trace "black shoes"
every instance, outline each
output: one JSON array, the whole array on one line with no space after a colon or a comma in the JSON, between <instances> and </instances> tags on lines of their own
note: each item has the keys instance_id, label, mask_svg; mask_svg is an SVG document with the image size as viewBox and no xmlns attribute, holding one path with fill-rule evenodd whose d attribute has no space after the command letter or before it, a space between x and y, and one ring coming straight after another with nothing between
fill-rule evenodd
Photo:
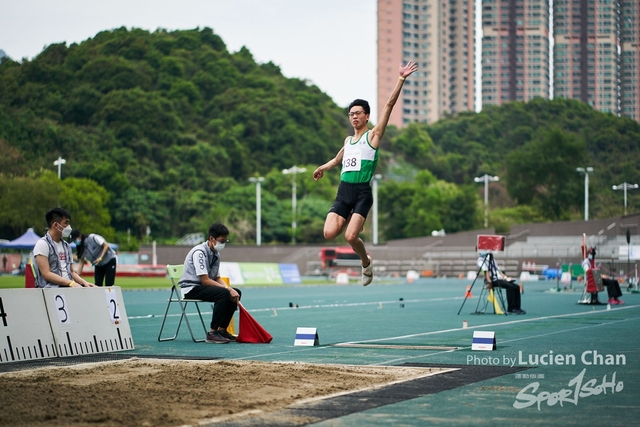
<instances>
[{"instance_id":1,"label":"black shoes","mask_svg":"<svg viewBox=\"0 0 640 427\"><path fill-rule=\"evenodd\" d=\"M223 337L228 339L232 341L236 341L237 336L230 333L226 330L217 330L216 332Z\"/></svg>"},{"instance_id":2,"label":"black shoes","mask_svg":"<svg viewBox=\"0 0 640 427\"><path fill-rule=\"evenodd\" d=\"M206 337L206 342L209 343L221 344L228 343L231 341L230 339L225 337L220 334L220 331L216 331L212 332L207 332Z\"/></svg>"},{"instance_id":3,"label":"black shoes","mask_svg":"<svg viewBox=\"0 0 640 427\"><path fill-rule=\"evenodd\" d=\"M509 314L516 314L521 315L526 314L526 311L519 309L516 309L508 311Z\"/></svg>"}]
</instances>

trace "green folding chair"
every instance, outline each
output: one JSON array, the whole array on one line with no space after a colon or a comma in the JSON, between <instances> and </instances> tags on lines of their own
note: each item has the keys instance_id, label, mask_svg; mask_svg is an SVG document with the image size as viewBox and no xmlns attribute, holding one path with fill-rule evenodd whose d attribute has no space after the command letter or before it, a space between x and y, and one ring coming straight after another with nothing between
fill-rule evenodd
<instances>
[{"instance_id":1,"label":"green folding chair","mask_svg":"<svg viewBox=\"0 0 640 427\"><path fill-rule=\"evenodd\" d=\"M175 340L179 331L183 320L184 320L190 333L191 337L194 342L204 342L206 338L196 339L188 319L187 307L189 303L193 303L195 306L203 328L203 337L206 337L207 328L206 328L198 303L205 302L205 301L197 299L192 299L184 298L178 282L182 274L184 267L183 265L167 265L167 272L172 284L171 292L158 337L158 341L166 341ZM178 303L181 312L180 317L176 331L174 336L162 338L162 333L166 322L170 307L172 303Z\"/></svg>"}]
</instances>

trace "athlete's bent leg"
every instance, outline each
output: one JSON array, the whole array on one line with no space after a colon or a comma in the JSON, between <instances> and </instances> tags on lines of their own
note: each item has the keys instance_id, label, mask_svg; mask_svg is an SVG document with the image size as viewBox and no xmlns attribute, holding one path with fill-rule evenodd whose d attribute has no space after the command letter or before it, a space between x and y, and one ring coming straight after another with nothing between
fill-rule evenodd
<instances>
[{"instance_id":1,"label":"athlete's bent leg","mask_svg":"<svg viewBox=\"0 0 640 427\"><path fill-rule=\"evenodd\" d=\"M359 236L360 230L362 229L365 219L363 216L357 213L353 213L353 214L345 232L345 237L351 246L361 259L362 263L362 285L367 286L373 281L373 267L371 259L367 254L363 241Z\"/></svg>"},{"instance_id":2,"label":"athlete's bent leg","mask_svg":"<svg viewBox=\"0 0 640 427\"><path fill-rule=\"evenodd\" d=\"M346 219L339 215L333 212L329 212L326 218L324 228L324 237L328 240L332 240L336 238L342 231L346 222Z\"/></svg>"},{"instance_id":3,"label":"athlete's bent leg","mask_svg":"<svg viewBox=\"0 0 640 427\"><path fill-rule=\"evenodd\" d=\"M362 240L359 236L359 234L363 227L365 220L363 216L357 213L353 213L350 220L345 233L345 237L347 241L358 255L360 258L364 267L368 266L369 262L364 244Z\"/></svg>"}]
</instances>

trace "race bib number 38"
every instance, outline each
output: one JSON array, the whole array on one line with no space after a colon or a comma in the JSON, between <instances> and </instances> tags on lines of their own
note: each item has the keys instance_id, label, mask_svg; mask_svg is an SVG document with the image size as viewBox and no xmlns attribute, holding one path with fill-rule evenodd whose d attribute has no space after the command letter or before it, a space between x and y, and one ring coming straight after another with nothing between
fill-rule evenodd
<instances>
[{"instance_id":1,"label":"race bib number 38","mask_svg":"<svg viewBox=\"0 0 640 427\"><path fill-rule=\"evenodd\" d=\"M348 146L345 150L343 158L343 171L347 172L348 171L360 171L361 167L361 151L358 146L352 147Z\"/></svg>"}]
</instances>

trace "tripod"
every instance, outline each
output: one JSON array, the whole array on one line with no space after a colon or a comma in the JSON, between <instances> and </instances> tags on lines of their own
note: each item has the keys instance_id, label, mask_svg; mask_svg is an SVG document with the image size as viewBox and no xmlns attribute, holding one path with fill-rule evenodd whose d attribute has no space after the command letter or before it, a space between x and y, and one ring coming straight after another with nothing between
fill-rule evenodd
<instances>
[{"instance_id":1,"label":"tripod","mask_svg":"<svg viewBox=\"0 0 640 427\"><path fill-rule=\"evenodd\" d=\"M468 293L466 293L462 304L457 314L459 315L475 283L480 276L483 269L483 267L487 266L489 271L489 276L493 278L498 276L496 269L496 265L494 261L492 253L485 254L474 279L472 283ZM505 315L506 317L507 313L505 304L502 293L501 293L498 287L494 292L494 299L496 294L498 295L499 301ZM481 311L479 310L479 306L482 299L483 292L481 292L475 311L471 314L484 314L486 307ZM494 306L494 314L495 312L495 304Z\"/></svg>"}]
</instances>

